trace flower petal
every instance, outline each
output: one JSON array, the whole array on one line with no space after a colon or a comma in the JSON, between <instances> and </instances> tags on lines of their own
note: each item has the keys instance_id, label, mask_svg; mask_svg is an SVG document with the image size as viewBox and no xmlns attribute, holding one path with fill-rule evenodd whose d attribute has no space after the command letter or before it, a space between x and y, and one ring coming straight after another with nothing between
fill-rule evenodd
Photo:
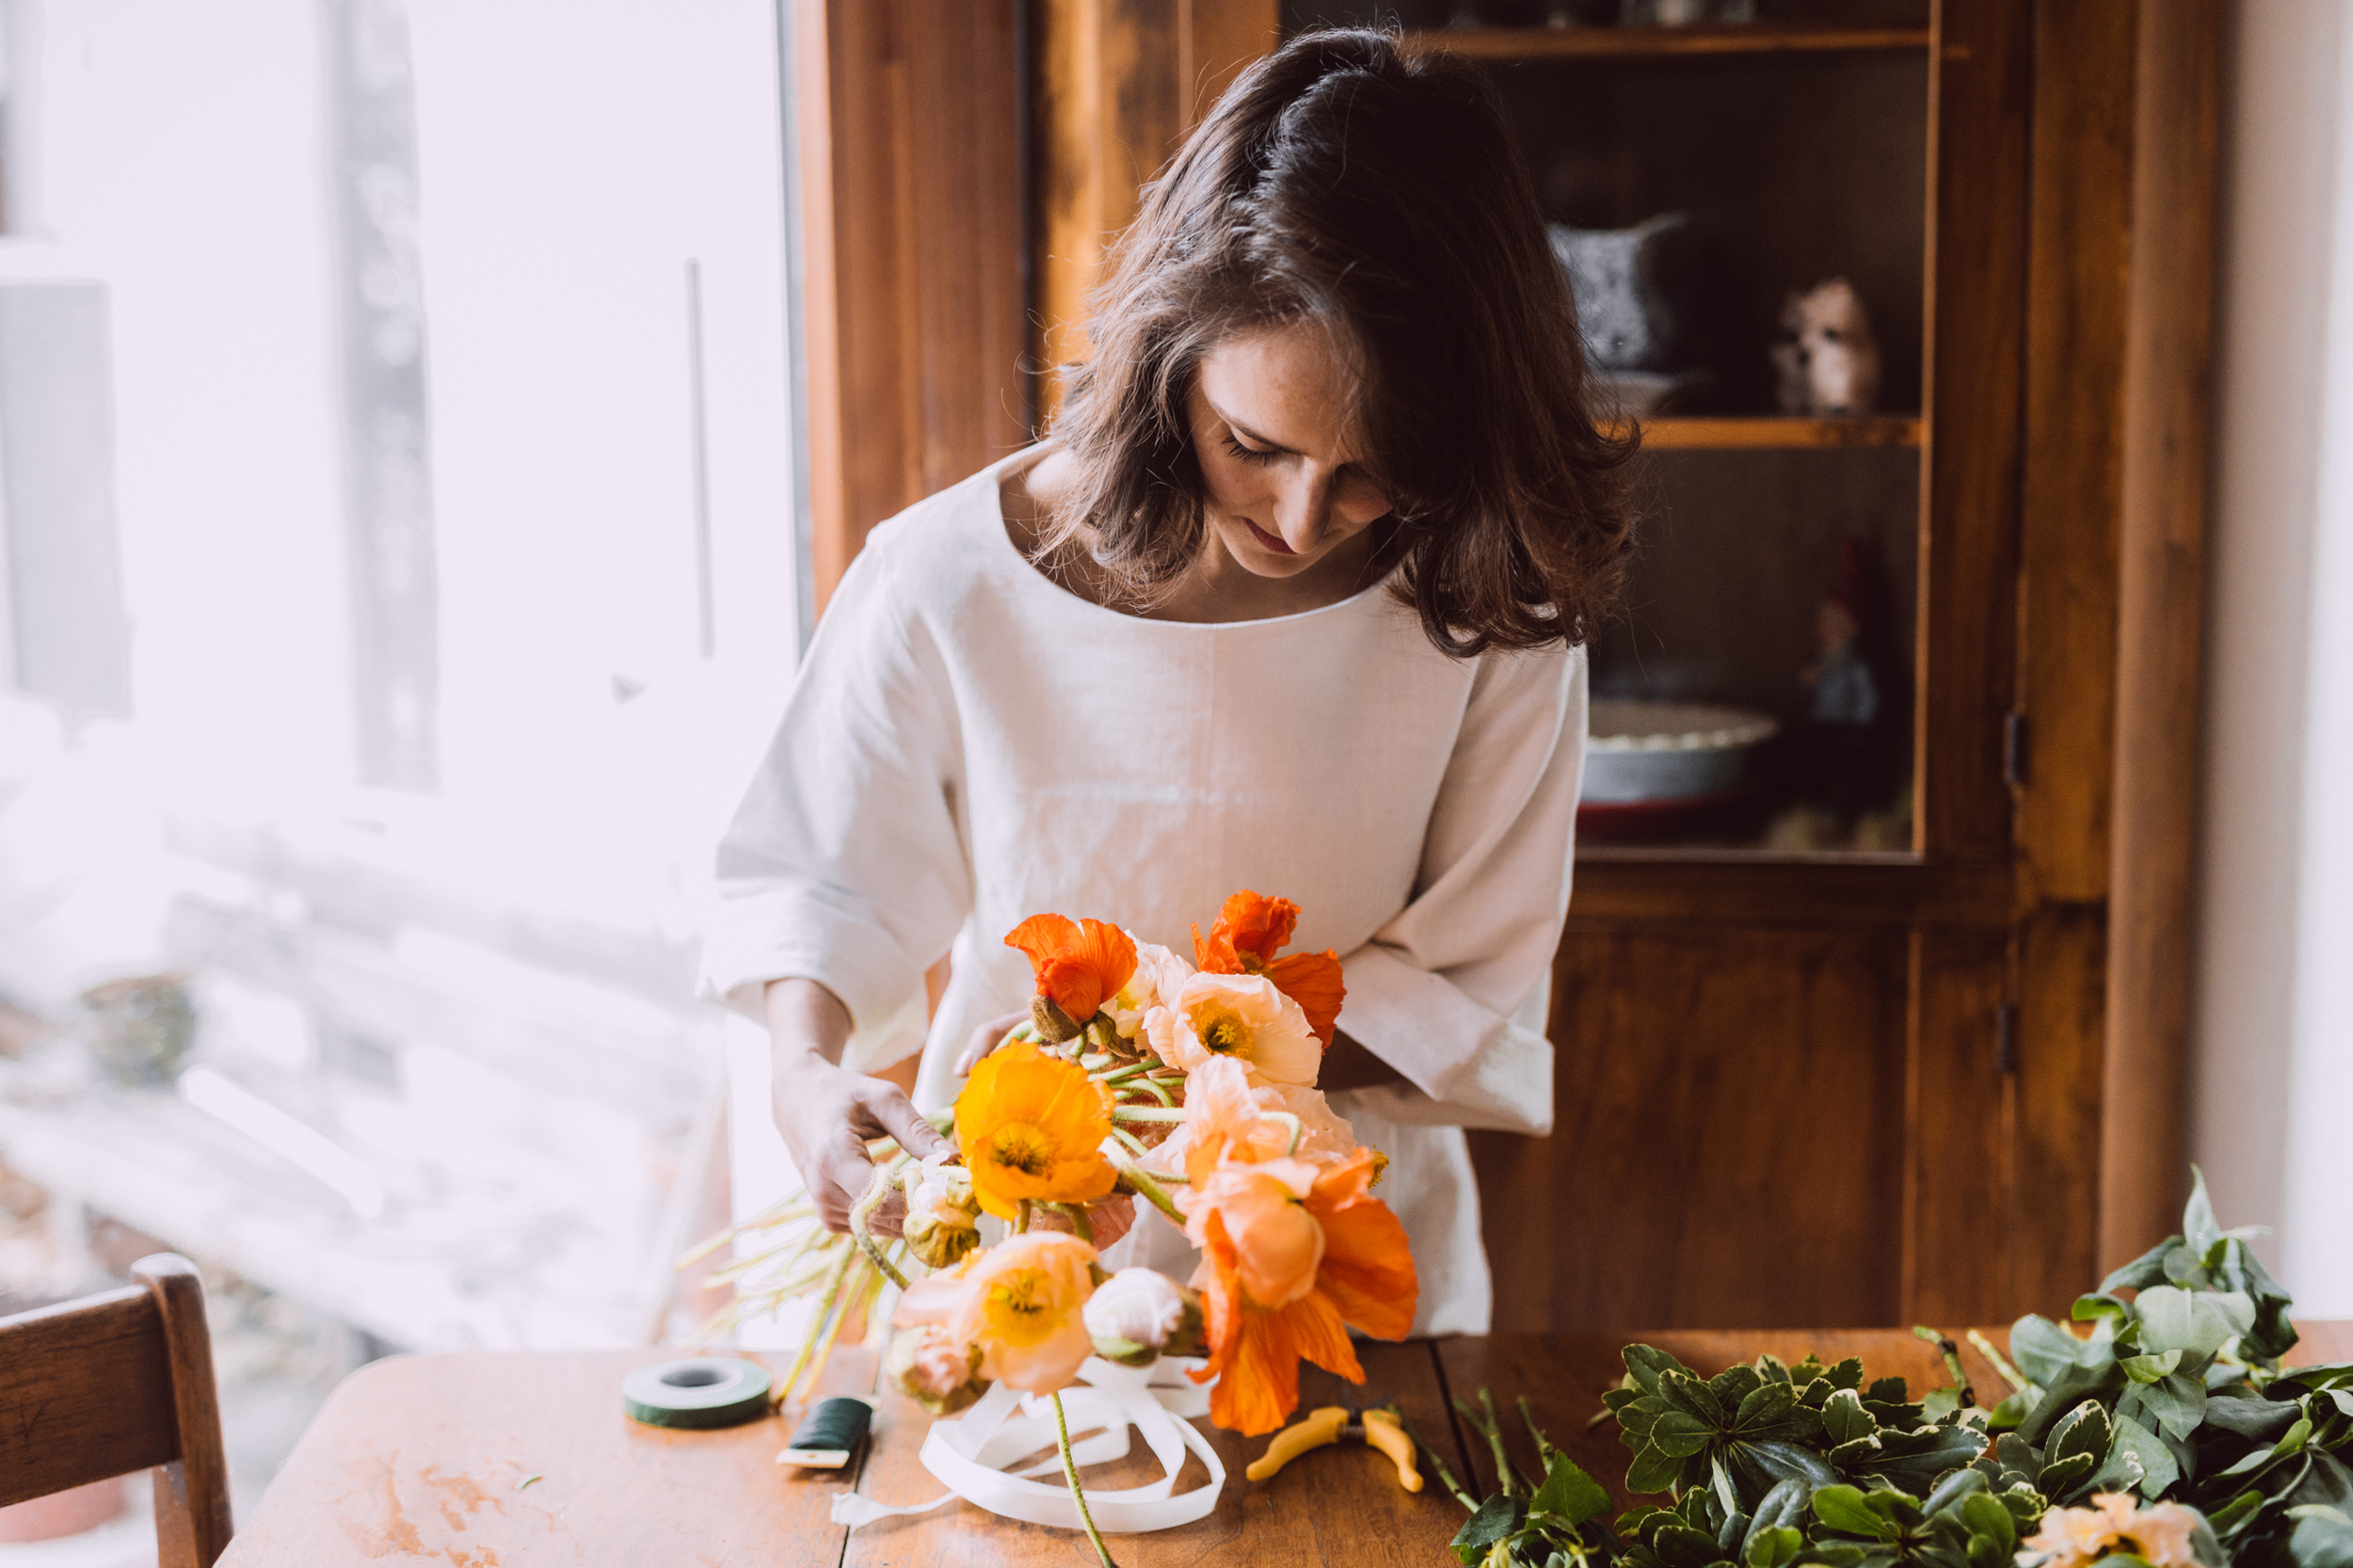
<instances>
[{"instance_id":1,"label":"flower petal","mask_svg":"<svg viewBox=\"0 0 2353 1568\"><path fill-rule=\"evenodd\" d=\"M1300 1006L1318 1039L1328 1048L1333 1038L1346 991L1337 952L1329 950L1321 953L1298 953L1276 958L1268 965L1264 973L1277 987Z\"/></svg>"}]
</instances>

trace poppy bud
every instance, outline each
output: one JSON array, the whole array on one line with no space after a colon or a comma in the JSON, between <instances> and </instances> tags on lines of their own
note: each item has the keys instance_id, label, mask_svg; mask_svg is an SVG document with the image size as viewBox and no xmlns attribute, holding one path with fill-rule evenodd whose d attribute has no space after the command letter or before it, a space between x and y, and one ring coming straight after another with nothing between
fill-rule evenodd
<instances>
[{"instance_id":1,"label":"poppy bud","mask_svg":"<svg viewBox=\"0 0 2353 1568\"><path fill-rule=\"evenodd\" d=\"M1049 1043L1062 1044L1080 1034L1081 1027L1049 997L1040 995L1033 998L1031 1008L1032 1024L1041 1037Z\"/></svg>"},{"instance_id":2,"label":"poppy bud","mask_svg":"<svg viewBox=\"0 0 2353 1568\"><path fill-rule=\"evenodd\" d=\"M884 1362L885 1380L937 1417L952 1415L975 1403L987 1385L978 1375L979 1347L956 1342L943 1326L928 1324L894 1333Z\"/></svg>"}]
</instances>

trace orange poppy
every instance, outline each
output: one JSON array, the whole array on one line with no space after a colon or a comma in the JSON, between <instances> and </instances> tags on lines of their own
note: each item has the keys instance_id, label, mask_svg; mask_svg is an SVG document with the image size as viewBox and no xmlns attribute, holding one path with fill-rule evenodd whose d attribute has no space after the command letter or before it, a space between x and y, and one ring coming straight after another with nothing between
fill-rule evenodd
<instances>
[{"instance_id":1,"label":"orange poppy","mask_svg":"<svg viewBox=\"0 0 2353 1568\"><path fill-rule=\"evenodd\" d=\"M1412 1328L1418 1285L1402 1224L1368 1189L1378 1157L1362 1147L1339 1165L1314 1168L1311 1186L1295 1160L1228 1166L1193 1195L1187 1232L1205 1254L1193 1281L1204 1302L1209 1358L1195 1381L1219 1380L1211 1392L1211 1416L1218 1424L1250 1436L1277 1430L1298 1405L1298 1364L1303 1358L1360 1384L1365 1376L1348 1339L1349 1325L1379 1338L1402 1339ZM1252 1284L1288 1299L1270 1306L1259 1302ZM1311 1221L1321 1247L1317 1256L1300 1231ZM1281 1212L1293 1205L1303 1215Z\"/></svg>"},{"instance_id":2,"label":"orange poppy","mask_svg":"<svg viewBox=\"0 0 2353 1568\"><path fill-rule=\"evenodd\" d=\"M1119 992L1135 971L1138 955L1132 939L1120 927L1092 919L1078 921L1051 913L1031 916L1005 936L1006 945L1024 951L1032 963L1038 996L1050 1000L1078 1026L1093 1018L1106 999Z\"/></svg>"},{"instance_id":3,"label":"orange poppy","mask_svg":"<svg viewBox=\"0 0 2353 1568\"><path fill-rule=\"evenodd\" d=\"M1112 1132L1112 1094L1077 1064L1044 1052L1029 1041L1016 1041L980 1061L955 1102L955 1130L975 1197L984 1210L1008 1220L1017 1217L1021 1201L1087 1203L1109 1196L1117 1176L1099 1147Z\"/></svg>"},{"instance_id":4,"label":"orange poppy","mask_svg":"<svg viewBox=\"0 0 2353 1568\"><path fill-rule=\"evenodd\" d=\"M1331 1044L1346 990L1337 951L1275 956L1292 936L1301 909L1287 898L1268 899L1247 888L1227 898L1206 938L1195 922L1193 927L1197 967L1205 972L1263 974L1301 1007L1317 1037L1326 1048Z\"/></svg>"}]
</instances>

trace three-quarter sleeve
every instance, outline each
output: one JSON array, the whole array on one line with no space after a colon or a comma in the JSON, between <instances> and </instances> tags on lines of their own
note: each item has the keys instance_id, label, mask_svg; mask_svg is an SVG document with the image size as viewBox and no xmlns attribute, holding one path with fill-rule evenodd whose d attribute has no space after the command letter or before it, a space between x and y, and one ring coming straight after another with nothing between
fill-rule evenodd
<instances>
[{"instance_id":1,"label":"three-quarter sleeve","mask_svg":"<svg viewBox=\"0 0 2353 1568\"><path fill-rule=\"evenodd\" d=\"M1342 958L1347 993L1339 1026L1408 1080L1352 1096L1353 1101L1395 1122L1491 1128L1543 1135L1551 1129L1553 1052L1544 1032L1550 971L1567 910L1586 718L1585 656L1582 651L1486 655L1482 660L1429 824L1413 897L1367 944Z\"/></svg>"},{"instance_id":2,"label":"three-quarter sleeve","mask_svg":"<svg viewBox=\"0 0 2353 1568\"><path fill-rule=\"evenodd\" d=\"M705 938L702 990L758 1020L766 981L802 977L823 984L845 1004L855 1024L843 1064L870 1072L920 1049L925 1033L924 971L948 950L971 904L970 873L956 812L961 747L943 662L921 619L904 615L895 594L887 524L849 568L819 625L773 741L716 854L717 907Z\"/></svg>"}]
</instances>

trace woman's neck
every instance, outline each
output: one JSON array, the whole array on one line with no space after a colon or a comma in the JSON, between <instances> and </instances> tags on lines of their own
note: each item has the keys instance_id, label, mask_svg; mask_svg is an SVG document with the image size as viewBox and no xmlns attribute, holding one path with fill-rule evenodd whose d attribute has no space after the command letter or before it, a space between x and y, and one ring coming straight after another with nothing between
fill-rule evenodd
<instances>
[{"instance_id":1,"label":"woman's neck","mask_svg":"<svg viewBox=\"0 0 2353 1568\"><path fill-rule=\"evenodd\" d=\"M1208 625L1271 618L1323 608L1363 590L1371 555L1370 536L1363 532L1303 572L1285 578L1266 577L1243 568L1225 546L1214 528L1206 529L1202 552L1189 570L1146 604L1137 605L1113 575L1096 564L1083 549L1063 551L1048 560L1037 553L1052 523L1055 506L1067 482L1068 457L1052 448L1041 448L1000 472L1000 504L1009 537L1038 568L1064 588L1097 604L1144 618Z\"/></svg>"}]
</instances>

